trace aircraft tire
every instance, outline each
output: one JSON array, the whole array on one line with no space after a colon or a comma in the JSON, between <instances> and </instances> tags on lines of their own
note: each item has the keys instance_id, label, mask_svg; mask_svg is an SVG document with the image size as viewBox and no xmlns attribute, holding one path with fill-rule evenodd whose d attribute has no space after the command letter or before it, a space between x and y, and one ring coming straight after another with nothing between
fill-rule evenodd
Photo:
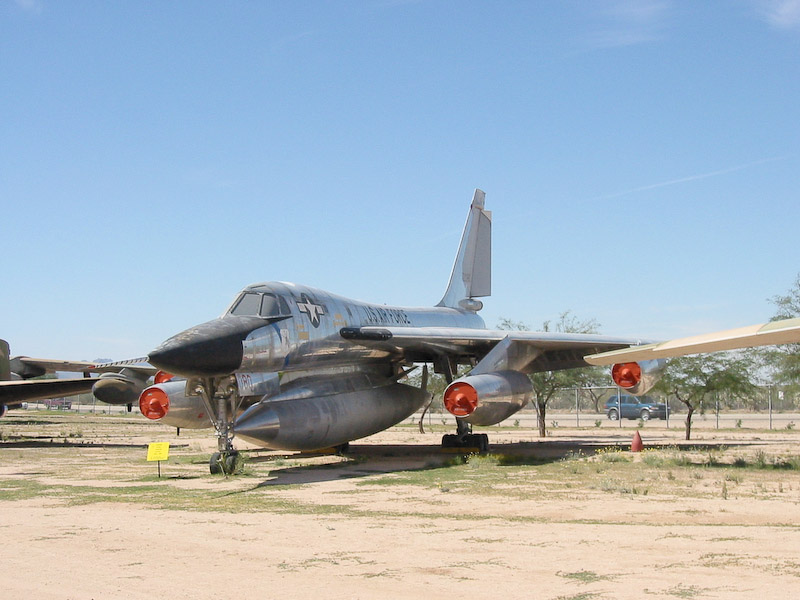
<instances>
[{"instance_id":1,"label":"aircraft tire","mask_svg":"<svg viewBox=\"0 0 800 600\"><path fill-rule=\"evenodd\" d=\"M225 473L230 475L235 473L239 465L239 452L235 450L225 454L224 461Z\"/></svg>"},{"instance_id":2,"label":"aircraft tire","mask_svg":"<svg viewBox=\"0 0 800 600\"><path fill-rule=\"evenodd\" d=\"M443 448L451 448L459 446L458 441L458 436L454 434L447 434L443 435L441 444Z\"/></svg>"},{"instance_id":3,"label":"aircraft tire","mask_svg":"<svg viewBox=\"0 0 800 600\"><path fill-rule=\"evenodd\" d=\"M209 462L210 472L213 475L221 474L223 470L221 462L221 453L216 452L211 455Z\"/></svg>"},{"instance_id":4,"label":"aircraft tire","mask_svg":"<svg viewBox=\"0 0 800 600\"><path fill-rule=\"evenodd\" d=\"M235 450L223 453L217 452L213 453L209 461L210 472L212 475L225 474L229 475L235 473L236 470L239 464L239 455L238 451Z\"/></svg>"},{"instance_id":5,"label":"aircraft tire","mask_svg":"<svg viewBox=\"0 0 800 600\"><path fill-rule=\"evenodd\" d=\"M465 439L466 446L470 447L477 448L479 453L484 453L488 451L488 434L471 434Z\"/></svg>"}]
</instances>

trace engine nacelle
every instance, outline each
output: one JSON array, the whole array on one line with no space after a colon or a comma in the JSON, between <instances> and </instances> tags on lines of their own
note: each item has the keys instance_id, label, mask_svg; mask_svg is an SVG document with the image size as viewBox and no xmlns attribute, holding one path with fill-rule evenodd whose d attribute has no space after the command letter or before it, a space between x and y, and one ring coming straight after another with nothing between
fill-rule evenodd
<instances>
[{"instance_id":1,"label":"engine nacelle","mask_svg":"<svg viewBox=\"0 0 800 600\"><path fill-rule=\"evenodd\" d=\"M476 375L468 375L451 383L445 390L443 397L445 407L450 413L468 423L475 425L491 425L499 423L517 412L529 402L533 391L532 383L526 375L517 371L498 371Z\"/></svg>"},{"instance_id":2,"label":"engine nacelle","mask_svg":"<svg viewBox=\"0 0 800 600\"><path fill-rule=\"evenodd\" d=\"M147 376L128 369L123 369L119 372L110 372L101 374L92 388L92 392L96 399L107 404L116 405L127 405L136 403L146 386Z\"/></svg>"},{"instance_id":3,"label":"engine nacelle","mask_svg":"<svg viewBox=\"0 0 800 600\"><path fill-rule=\"evenodd\" d=\"M615 384L630 394L638 396L647 393L657 382L661 376L666 365L666 360L661 359L637 362L620 363L613 365L611 372L612 378Z\"/></svg>"},{"instance_id":4,"label":"engine nacelle","mask_svg":"<svg viewBox=\"0 0 800 600\"><path fill-rule=\"evenodd\" d=\"M174 427L185 428L206 428L212 426L201 396L187 396L185 392L186 380L179 380L155 384L144 390L139 398L139 406L142 414L149 419Z\"/></svg>"}]
</instances>

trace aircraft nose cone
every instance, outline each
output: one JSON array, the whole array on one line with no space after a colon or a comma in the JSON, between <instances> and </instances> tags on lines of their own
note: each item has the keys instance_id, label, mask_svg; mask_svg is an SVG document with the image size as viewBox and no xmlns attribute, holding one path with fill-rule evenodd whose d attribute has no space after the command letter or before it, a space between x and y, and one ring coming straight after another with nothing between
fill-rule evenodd
<instances>
[{"instance_id":1,"label":"aircraft nose cone","mask_svg":"<svg viewBox=\"0 0 800 600\"><path fill-rule=\"evenodd\" d=\"M242 342L251 331L265 325L265 321L257 317L238 317L228 316L195 326L166 340L148 355L148 361L157 368L175 374L185 376L220 376L232 373L241 365L243 354Z\"/></svg>"}]
</instances>

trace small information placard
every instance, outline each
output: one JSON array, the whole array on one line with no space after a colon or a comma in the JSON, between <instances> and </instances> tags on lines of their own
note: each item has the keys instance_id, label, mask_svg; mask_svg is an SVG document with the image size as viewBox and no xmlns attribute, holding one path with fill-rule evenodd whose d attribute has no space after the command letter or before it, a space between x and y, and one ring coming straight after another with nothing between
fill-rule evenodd
<instances>
[{"instance_id":1,"label":"small information placard","mask_svg":"<svg viewBox=\"0 0 800 600\"><path fill-rule=\"evenodd\" d=\"M151 443L148 445L147 462L156 461L164 461L168 459L169 455L169 442L161 442L157 443Z\"/></svg>"}]
</instances>

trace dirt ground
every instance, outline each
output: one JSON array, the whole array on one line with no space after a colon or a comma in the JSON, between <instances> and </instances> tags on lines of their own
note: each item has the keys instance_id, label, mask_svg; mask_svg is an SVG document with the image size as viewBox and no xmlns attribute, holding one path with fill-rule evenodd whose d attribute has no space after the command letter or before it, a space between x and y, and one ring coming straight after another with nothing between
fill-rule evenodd
<instances>
[{"instance_id":1,"label":"dirt ground","mask_svg":"<svg viewBox=\"0 0 800 600\"><path fill-rule=\"evenodd\" d=\"M0 421L0 533L3 543L0 589L4 598L68 599L235 598L425 598L480 597L561 599L696 598L788 598L800 596L800 434L792 430L697 430L692 445L681 443L682 430L651 427L557 429L544 441L528 428L490 428L491 454L463 459L438 447L444 427L422 435L412 426L399 427L353 444L347 457L256 451L247 452L242 474L228 478L208 475L207 459L216 444L208 431L174 431L134 417L19 411ZM147 443L170 441L170 459L160 465L146 462ZM647 451L631 454L628 447L635 432L640 431Z\"/></svg>"}]
</instances>

